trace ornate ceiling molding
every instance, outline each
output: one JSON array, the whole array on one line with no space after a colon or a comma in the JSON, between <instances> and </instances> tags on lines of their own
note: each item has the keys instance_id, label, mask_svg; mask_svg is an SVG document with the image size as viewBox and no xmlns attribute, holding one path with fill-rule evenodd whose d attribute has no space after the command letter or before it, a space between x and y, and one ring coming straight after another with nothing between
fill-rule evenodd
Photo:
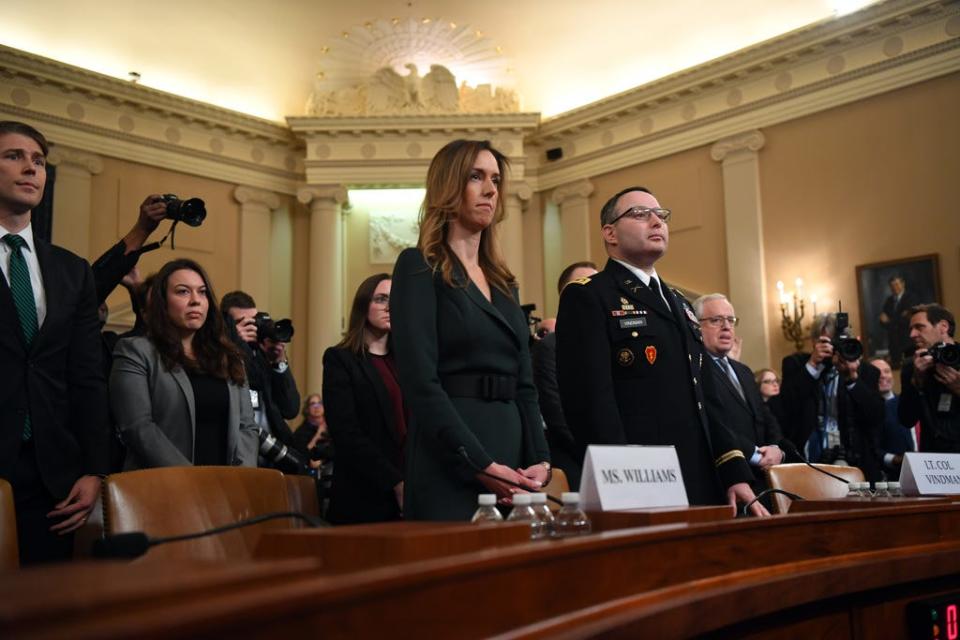
<instances>
[{"instance_id":1,"label":"ornate ceiling molding","mask_svg":"<svg viewBox=\"0 0 960 640\"><path fill-rule=\"evenodd\" d=\"M100 174L103 170L103 162L101 157L95 154L61 145L58 145L51 148L47 159L50 164L57 166L72 165L80 168L93 175Z\"/></svg>"}]
</instances>

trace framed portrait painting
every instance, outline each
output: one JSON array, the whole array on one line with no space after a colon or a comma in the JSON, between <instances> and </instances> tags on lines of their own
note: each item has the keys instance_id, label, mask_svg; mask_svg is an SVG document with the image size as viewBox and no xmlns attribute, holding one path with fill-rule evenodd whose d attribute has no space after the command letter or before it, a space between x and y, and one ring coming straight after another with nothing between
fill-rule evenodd
<instances>
[{"instance_id":1,"label":"framed portrait painting","mask_svg":"<svg viewBox=\"0 0 960 640\"><path fill-rule=\"evenodd\" d=\"M861 331L866 357L886 357L895 369L900 367L904 353L911 344L909 338L909 309L914 305L941 301L938 254L925 255L857 266L856 273L861 320Z\"/></svg>"}]
</instances>

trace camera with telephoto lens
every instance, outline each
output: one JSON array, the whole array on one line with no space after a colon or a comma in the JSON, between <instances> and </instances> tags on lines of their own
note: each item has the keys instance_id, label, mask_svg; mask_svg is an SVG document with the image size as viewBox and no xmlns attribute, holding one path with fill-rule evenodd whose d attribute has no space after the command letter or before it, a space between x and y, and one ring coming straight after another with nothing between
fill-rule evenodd
<instances>
[{"instance_id":1,"label":"camera with telephoto lens","mask_svg":"<svg viewBox=\"0 0 960 640\"><path fill-rule=\"evenodd\" d=\"M854 337L846 335L845 333L849 327L849 318L848 314L841 311L838 304L838 311L835 315L835 327L834 336L831 341L834 351L844 360L848 362L852 362L860 359L863 355L864 351L862 343Z\"/></svg>"},{"instance_id":2,"label":"camera with telephoto lens","mask_svg":"<svg viewBox=\"0 0 960 640\"><path fill-rule=\"evenodd\" d=\"M960 370L960 345L941 342L932 346L927 350L928 354L932 357L934 362L948 366L956 370Z\"/></svg>"},{"instance_id":3,"label":"camera with telephoto lens","mask_svg":"<svg viewBox=\"0 0 960 640\"><path fill-rule=\"evenodd\" d=\"M165 218L177 221L181 221L190 226L195 227L199 227L206 218L206 211L204 201L198 198L190 198L186 200L182 200L177 196L173 194L163 194L160 199L166 204Z\"/></svg>"},{"instance_id":4,"label":"camera with telephoto lens","mask_svg":"<svg viewBox=\"0 0 960 640\"><path fill-rule=\"evenodd\" d=\"M288 447L277 440L277 438L264 429L260 428L258 434L260 443L259 448L260 455L279 469L295 473L299 473L309 467L307 463L302 459L299 453Z\"/></svg>"},{"instance_id":5,"label":"camera with telephoto lens","mask_svg":"<svg viewBox=\"0 0 960 640\"><path fill-rule=\"evenodd\" d=\"M264 312L259 312L254 316L257 332L257 338L261 341L268 338L276 342L290 343L294 334L294 328L291 319L281 319L274 321L268 313Z\"/></svg>"}]
</instances>

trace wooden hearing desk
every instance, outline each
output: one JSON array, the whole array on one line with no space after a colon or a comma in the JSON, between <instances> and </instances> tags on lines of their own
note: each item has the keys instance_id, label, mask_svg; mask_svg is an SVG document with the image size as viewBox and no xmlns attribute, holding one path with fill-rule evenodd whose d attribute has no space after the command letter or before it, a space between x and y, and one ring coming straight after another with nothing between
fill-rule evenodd
<instances>
[{"instance_id":1,"label":"wooden hearing desk","mask_svg":"<svg viewBox=\"0 0 960 640\"><path fill-rule=\"evenodd\" d=\"M34 569L0 576L0 638L152 638L187 637L290 638L314 635L325 638L412 637L473 637L546 638L566 637L681 638L710 634L740 638L787 637L876 638L906 637L904 606L909 600L960 589L960 505L944 500L902 500L893 505L792 514L765 519L710 520L701 513L677 518L700 521L606 530L577 539L517 543L511 524L489 537L475 534L472 551L466 543L437 542L448 536L467 538L463 525L398 524L367 527L366 537L419 537L423 544L397 543L394 548L420 548L421 558L393 564L384 555L351 571L347 562L332 568L333 547L301 557L277 559L293 547L292 537L321 539L333 535L349 540L349 530L278 533L262 541L263 553L275 559L227 564L194 563L93 563ZM431 557L422 548L445 546L450 555Z\"/></svg>"}]
</instances>

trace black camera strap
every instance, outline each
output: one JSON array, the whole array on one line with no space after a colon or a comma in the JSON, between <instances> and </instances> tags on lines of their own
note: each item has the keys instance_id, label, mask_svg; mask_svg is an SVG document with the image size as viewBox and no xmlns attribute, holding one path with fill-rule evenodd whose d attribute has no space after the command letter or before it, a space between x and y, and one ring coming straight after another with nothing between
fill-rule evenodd
<instances>
[{"instance_id":1,"label":"black camera strap","mask_svg":"<svg viewBox=\"0 0 960 640\"><path fill-rule=\"evenodd\" d=\"M143 254L160 248L169 236L170 240L170 246L171 250L175 249L174 241L175 235L175 229L180 220L174 220L170 228L163 238L158 241L146 244L139 249L135 251L138 257Z\"/></svg>"}]
</instances>

